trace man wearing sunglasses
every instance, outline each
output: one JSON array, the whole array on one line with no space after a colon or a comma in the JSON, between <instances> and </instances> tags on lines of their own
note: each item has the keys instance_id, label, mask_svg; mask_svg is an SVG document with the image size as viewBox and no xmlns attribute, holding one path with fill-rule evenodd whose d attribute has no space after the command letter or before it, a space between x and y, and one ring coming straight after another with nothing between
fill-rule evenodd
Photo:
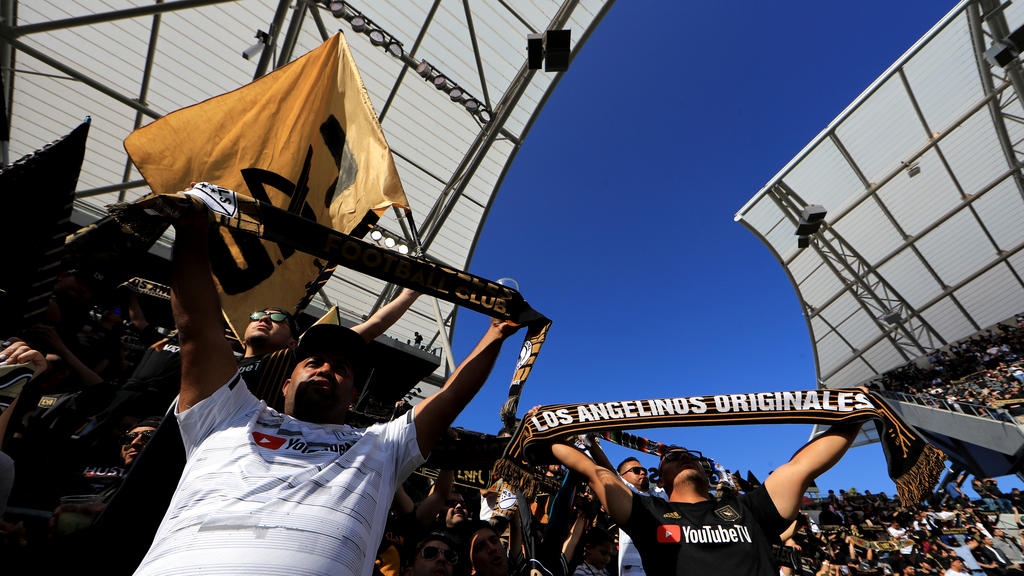
<instances>
[{"instance_id":1,"label":"man wearing sunglasses","mask_svg":"<svg viewBox=\"0 0 1024 576\"><path fill-rule=\"evenodd\" d=\"M454 541L445 534L438 532L433 532L418 543L415 550L415 554L412 564L404 571L404 576L452 576L459 559Z\"/></svg>"},{"instance_id":2,"label":"man wearing sunglasses","mask_svg":"<svg viewBox=\"0 0 1024 576\"><path fill-rule=\"evenodd\" d=\"M425 458L431 448L485 382L505 339L519 328L506 321L494 320L472 352L454 371L442 389L394 421L360 430L346 424L347 413L357 398L368 371L365 337L343 326L322 324L306 330L295 349L297 364L283 382L284 406L283 414L256 399L244 383L223 332L219 302L208 261L208 216L204 210L177 221L172 263L171 304L181 343L182 378L175 412L187 456L185 468L157 534L136 575L213 572L370 575L395 489Z\"/></svg>"},{"instance_id":3,"label":"man wearing sunglasses","mask_svg":"<svg viewBox=\"0 0 1024 576\"><path fill-rule=\"evenodd\" d=\"M746 494L713 500L701 453L678 447L669 448L661 457L659 482L668 495L668 501L638 495L629 491L614 472L599 466L577 449L566 444L554 444L551 452L562 464L584 476L607 510L612 520L628 533L639 550L646 574L735 574L773 576L778 573L771 559L771 546L797 515L804 493L812 480L832 467L848 449L860 428L860 424L838 424L800 449L789 462L779 467L765 480L764 485Z\"/></svg>"}]
</instances>

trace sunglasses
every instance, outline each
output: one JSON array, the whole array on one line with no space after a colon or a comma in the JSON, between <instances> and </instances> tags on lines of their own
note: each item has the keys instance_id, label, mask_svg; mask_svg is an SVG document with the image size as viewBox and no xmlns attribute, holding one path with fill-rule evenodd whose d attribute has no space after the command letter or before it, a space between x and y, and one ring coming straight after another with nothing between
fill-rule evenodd
<instances>
[{"instance_id":1,"label":"sunglasses","mask_svg":"<svg viewBox=\"0 0 1024 576\"><path fill-rule=\"evenodd\" d=\"M640 473L646 474L648 470L641 466L634 466L623 471L623 473L631 473L639 475Z\"/></svg>"},{"instance_id":2,"label":"sunglasses","mask_svg":"<svg viewBox=\"0 0 1024 576\"><path fill-rule=\"evenodd\" d=\"M456 564L458 561L458 554L454 550L448 549L444 549L434 546L424 546L421 552L422 557L427 560L434 560L440 553L444 558L449 564Z\"/></svg>"},{"instance_id":3,"label":"sunglasses","mask_svg":"<svg viewBox=\"0 0 1024 576\"><path fill-rule=\"evenodd\" d=\"M123 434L121 440L123 445L127 445L133 443L140 435L146 444L155 435L155 430L145 430L143 431L136 431Z\"/></svg>"},{"instance_id":4,"label":"sunglasses","mask_svg":"<svg viewBox=\"0 0 1024 576\"><path fill-rule=\"evenodd\" d=\"M270 320L276 323L281 323L286 321L289 317L289 315L281 312L275 312L257 311L252 313L249 317L250 321L257 321L269 316Z\"/></svg>"},{"instance_id":5,"label":"sunglasses","mask_svg":"<svg viewBox=\"0 0 1024 576\"><path fill-rule=\"evenodd\" d=\"M662 458L661 462L664 463L687 459L699 460L703 460L703 456L700 451L683 449L676 449L665 454Z\"/></svg>"},{"instance_id":6,"label":"sunglasses","mask_svg":"<svg viewBox=\"0 0 1024 576\"><path fill-rule=\"evenodd\" d=\"M465 500L450 499L446 501L447 506L452 508L460 506L465 508Z\"/></svg>"}]
</instances>

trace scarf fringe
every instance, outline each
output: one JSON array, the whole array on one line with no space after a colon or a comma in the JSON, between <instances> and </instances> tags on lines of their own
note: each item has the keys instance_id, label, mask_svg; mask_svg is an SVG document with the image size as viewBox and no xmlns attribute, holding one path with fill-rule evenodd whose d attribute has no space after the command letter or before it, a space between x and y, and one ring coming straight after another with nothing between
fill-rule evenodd
<instances>
[{"instance_id":1,"label":"scarf fringe","mask_svg":"<svg viewBox=\"0 0 1024 576\"><path fill-rule=\"evenodd\" d=\"M496 461L492 471L492 478L500 478L514 491L522 493L525 498L532 499L536 497L541 487L539 483L531 471L524 469L513 461L506 457L502 457Z\"/></svg>"},{"instance_id":2,"label":"scarf fringe","mask_svg":"<svg viewBox=\"0 0 1024 576\"><path fill-rule=\"evenodd\" d=\"M945 456L941 451L927 443L912 468L895 480L900 501L903 506L912 506L920 502L926 494L932 491L945 468Z\"/></svg>"}]
</instances>

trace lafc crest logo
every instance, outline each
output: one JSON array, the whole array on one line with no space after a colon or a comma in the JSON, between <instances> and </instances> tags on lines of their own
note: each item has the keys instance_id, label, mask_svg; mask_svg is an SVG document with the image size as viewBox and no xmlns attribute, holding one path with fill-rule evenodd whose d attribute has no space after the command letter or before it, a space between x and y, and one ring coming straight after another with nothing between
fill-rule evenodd
<instances>
[{"instance_id":1,"label":"lafc crest logo","mask_svg":"<svg viewBox=\"0 0 1024 576\"><path fill-rule=\"evenodd\" d=\"M680 519L681 517L680 513L674 512L670 512L663 515L663 518L674 519Z\"/></svg>"},{"instance_id":2,"label":"lafc crest logo","mask_svg":"<svg viewBox=\"0 0 1024 576\"><path fill-rule=\"evenodd\" d=\"M741 515L730 505L726 505L715 510L714 513L720 518L728 522L734 522L740 519Z\"/></svg>"}]
</instances>

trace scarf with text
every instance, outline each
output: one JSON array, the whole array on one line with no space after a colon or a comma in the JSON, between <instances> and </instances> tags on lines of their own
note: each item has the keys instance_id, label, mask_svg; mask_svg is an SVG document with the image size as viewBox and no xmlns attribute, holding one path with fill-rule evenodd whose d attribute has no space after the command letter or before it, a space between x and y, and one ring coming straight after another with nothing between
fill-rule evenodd
<instances>
[{"instance_id":1,"label":"scarf with text","mask_svg":"<svg viewBox=\"0 0 1024 576\"><path fill-rule=\"evenodd\" d=\"M124 231L154 243L169 222L198 206L206 207L214 221L223 227L244 232L321 258L332 265L337 265L468 308L491 317L505 319L528 327L509 390L509 397L501 410L502 420L509 430L513 429L520 396L552 322L531 307L519 292L509 287L429 260L402 254L313 222L299 215L204 181L179 194L152 194L131 203L114 204L108 207L111 217ZM310 286L321 286L331 274L325 268Z\"/></svg>"},{"instance_id":2,"label":"scarf with text","mask_svg":"<svg viewBox=\"0 0 1024 576\"><path fill-rule=\"evenodd\" d=\"M911 427L904 422L878 395L857 389L836 389L711 395L657 399L541 406L524 418L509 444L504 456L495 466L494 474L519 487L529 496L534 491L531 475L525 474L534 459L542 459L548 446L569 436L612 428L617 429L783 423L837 424L878 420L881 428L880 439L888 464L888 473L897 485L901 501L906 505L918 502L923 495L933 489L944 466L942 453L930 445Z\"/></svg>"}]
</instances>

